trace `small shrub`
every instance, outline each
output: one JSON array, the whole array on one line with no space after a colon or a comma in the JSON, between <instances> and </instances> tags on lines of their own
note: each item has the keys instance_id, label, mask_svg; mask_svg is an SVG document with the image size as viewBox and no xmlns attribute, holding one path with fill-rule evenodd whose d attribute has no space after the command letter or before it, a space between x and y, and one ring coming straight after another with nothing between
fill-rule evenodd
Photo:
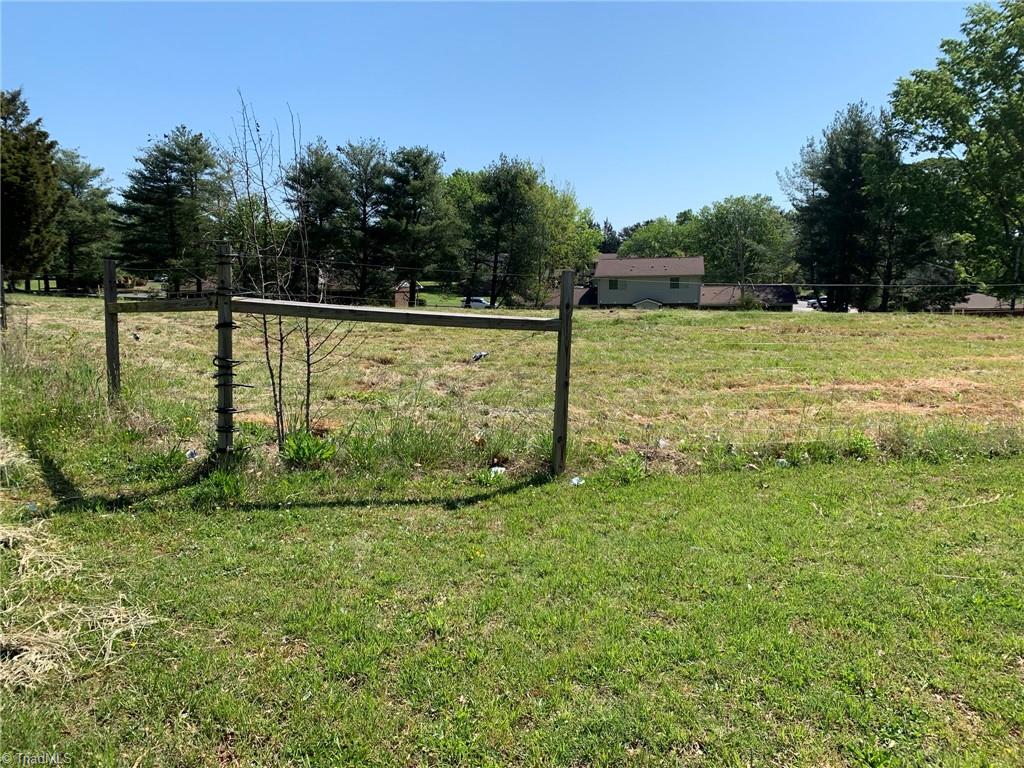
<instances>
[{"instance_id":1,"label":"small shrub","mask_svg":"<svg viewBox=\"0 0 1024 768\"><path fill-rule=\"evenodd\" d=\"M914 451L915 457L928 462L937 463L945 461L962 459L971 454L981 452L976 445L978 441L976 436L948 426L944 425L921 432Z\"/></svg>"},{"instance_id":2,"label":"small shrub","mask_svg":"<svg viewBox=\"0 0 1024 768\"><path fill-rule=\"evenodd\" d=\"M808 458L808 462L813 463L832 463L838 460L842 456L839 446L834 442L823 440L811 440L804 444L804 451Z\"/></svg>"},{"instance_id":3,"label":"small shrub","mask_svg":"<svg viewBox=\"0 0 1024 768\"><path fill-rule=\"evenodd\" d=\"M508 480L508 476L507 472L496 471L492 468L490 469L480 470L475 476L476 482L480 485L488 487L494 487L504 485Z\"/></svg>"},{"instance_id":4,"label":"small shrub","mask_svg":"<svg viewBox=\"0 0 1024 768\"><path fill-rule=\"evenodd\" d=\"M860 431L852 431L842 440L841 454L846 457L864 460L869 459L876 455L877 451L877 446L870 436Z\"/></svg>"},{"instance_id":5,"label":"small shrub","mask_svg":"<svg viewBox=\"0 0 1024 768\"><path fill-rule=\"evenodd\" d=\"M641 481L649 475L646 459L639 452L631 452L621 456L615 463L610 471L610 477L612 481L622 485L631 485Z\"/></svg>"},{"instance_id":6,"label":"small shrub","mask_svg":"<svg viewBox=\"0 0 1024 768\"><path fill-rule=\"evenodd\" d=\"M806 449L806 444L795 442L787 445L780 458L786 461L790 466L799 466L811 463L812 459L810 454Z\"/></svg>"},{"instance_id":7,"label":"small shrub","mask_svg":"<svg viewBox=\"0 0 1024 768\"><path fill-rule=\"evenodd\" d=\"M759 310L763 310L764 306L760 299L756 295L751 292L743 292L737 304L738 309L748 311Z\"/></svg>"},{"instance_id":8,"label":"small shrub","mask_svg":"<svg viewBox=\"0 0 1024 768\"><path fill-rule=\"evenodd\" d=\"M908 458L913 456L917 439L915 432L904 422L900 421L892 425L888 428L880 431L877 442L880 452L887 456L894 458Z\"/></svg>"},{"instance_id":9,"label":"small shrub","mask_svg":"<svg viewBox=\"0 0 1024 768\"><path fill-rule=\"evenodd\" d=\"M336 453L336 446L329 440L303 430L290 433L285 438L281 453L282 459L290 466L297 468L310 468L320 466L332 460Z\"/></svg>"},{"instance_id":10,"label":"small shrub","mask_svg":"<svg viewBox=\"0 0 1024 768\"><path fill-rule=\"evenodd\" d=\"M732 443L718 439L703 447L703 464L707 469L735 470L742 469L749 462L749 458L740 453Z\"/></svg>"}]
</instances>

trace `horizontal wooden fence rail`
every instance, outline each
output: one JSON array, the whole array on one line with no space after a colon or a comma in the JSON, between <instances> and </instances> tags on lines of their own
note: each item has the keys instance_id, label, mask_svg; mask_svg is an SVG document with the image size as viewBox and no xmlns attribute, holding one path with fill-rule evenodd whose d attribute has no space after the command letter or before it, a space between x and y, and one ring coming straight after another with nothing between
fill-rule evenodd
<instances>
[{"instance_id":1,"label":"horizontal wooden fence rail","mask_svg":"<svg viewBox=\"0 0 1024 768\"><path fill-rule=\"evenodd\" d=\"M560 319L490 314L469 314L315 303L239 297L233 297L231 303L233 311L247 314L298 317L327 320L502 330L544 331L557 332L560 327ZM110 303L106 306L109 314L212 311L216 309L215 296L187 299L157 299Z\"/></svg>"},{"instance_id":2,"label":"horizontal wooden fence rail","mask_svg":"<svg viewBox=\"0 0 1024 768\"><path fill-rule=\"evenodd\" d=\"M419 325L428 326L503 330L544 331L559 331L559 318L544 318L486 314L470 314L328 304L237 297L232 300L232 308L238 312L263 315L302 317L327 320Z\"/></svg>"},{"instance_id":3,"label":"horizontal wooden fence rail","mask_svg":"<svg viewBox=\"0 0 1024 768\"><path fill-rule=\"evenodd\" d=\"M218 352L216 356L218 397L217 412L218 452L224 462L232 451L233 417L233 387L232 332L236 326L232 320L232 313L306 318L345 322L365 322L492 330L556 332L558 337L551 469L556 475L564 471L568 432L568 404L574 284L574 272L566 270L561 276L558 316L549 318L481 313L459 313L316 303L232 296L231 252L222 246L218 251L218 288L216 296L181 299L159 299L118 302L116 290L116 263L106 259L104 284L107 367L110 400L115 401L120 394L120 357L118 333L118 315L128 313L217 311Z\"/></svg>"},{"instance_id":4,"label":"horizontal wooden fence rail","mask_svg":"<svg viewBox=\"0 0 1024 768\"><path fill-rule=\"evenodd\" d=\"M107 312L112 314L133 313L178 312L205 311L212 311L216 309L215 295L206 297L183 299L159 299L118 302L107 305Z\"/></svg>"}]
</instances>

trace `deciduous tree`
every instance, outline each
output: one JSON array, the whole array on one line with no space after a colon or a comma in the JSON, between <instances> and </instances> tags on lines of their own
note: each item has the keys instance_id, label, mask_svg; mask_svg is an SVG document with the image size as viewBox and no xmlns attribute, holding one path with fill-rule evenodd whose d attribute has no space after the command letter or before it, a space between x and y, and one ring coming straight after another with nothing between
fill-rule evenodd
<instances>
[{"instance_id":1,"label":"deciduous tree","mask_svg":"<svg viewBox=\"0 0 1024 768\"><path fill-rule=\"evenodd\" d=\"M1004 240L997 282L1021 283L1024 254L1024 0L1003 0L999 5L979 4L970 7L961 29L963 38L944 40L940 46L942 53L934 69L919 69L897 83L892 99L894 111L910 134L918 151L954 159L962 168L965 182L978 194L1000 224ZM1021 292L1018 284L1004 291L1014 307Z\"/></svg>"},{"instance_id":2,"label":"deciduous tree","mask_svg":"<svg viewBox=\"0 0 1024 768\"><path fill-rule=\"evenodd\" d=\"M618 253L622 256L650 258L684 256L691 252L694 246L694 232L690 223L679 224L662 217L628 229L629 233L620 246Z\"/></svg>"},{"instance_id":3,"label":"deciduous tree","mask_svg":"<svg viewBox=\"0 0 1024 768\"><path fill-rule=\"evenodd\" d=\"M726 198L703 208L692 220L694 252L705 257L705 275L708 282L760 282L790 279L792 270L787 262L792 239L791 226L784 213L766 194Z\"/></svg>"}]
</instances>

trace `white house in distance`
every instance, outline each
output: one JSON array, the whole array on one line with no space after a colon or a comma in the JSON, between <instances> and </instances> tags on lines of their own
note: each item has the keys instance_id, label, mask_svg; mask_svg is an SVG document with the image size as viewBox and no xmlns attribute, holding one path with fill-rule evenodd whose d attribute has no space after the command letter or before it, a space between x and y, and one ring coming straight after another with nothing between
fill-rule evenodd
<instances>
[{"instance_id":1,"label":"white house in distance","mask_svg":"<svg viewBox=\"0 0 1024 768\"><path fill-rule=\"evenodd\" d=\"M598 294L597 299L598 306L631 306L639 308L656 308L662 306L698 306L704 274L704 261L702 257L681 257L677 258L601 258L596 262L594 276Z\"/></svg>"}]
</instances>

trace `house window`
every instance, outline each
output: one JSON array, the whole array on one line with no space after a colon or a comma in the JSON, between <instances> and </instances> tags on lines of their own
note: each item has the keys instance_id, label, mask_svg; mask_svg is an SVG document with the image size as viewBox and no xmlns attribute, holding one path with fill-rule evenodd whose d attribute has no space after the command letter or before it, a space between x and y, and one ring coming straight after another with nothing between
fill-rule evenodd
<instances>
[{"instance_id":1,"label":"house window","mask_svg":"<svg viewBox=\"0 0 1024 768\"><path fill-rule=\"evenodd\" d=\"M609 290L619 290L619 281L616 279L609 279Z\"/></svg>"},{"instance_id":2,"label":"house window","mask_svg":"<svg viewBox=\"0 0 1024 768\"><path fill-rule=\"evenodd\" d=\"M670 289L680 289L680 277L670 277Z\"/></svg>"}]
</instances>

